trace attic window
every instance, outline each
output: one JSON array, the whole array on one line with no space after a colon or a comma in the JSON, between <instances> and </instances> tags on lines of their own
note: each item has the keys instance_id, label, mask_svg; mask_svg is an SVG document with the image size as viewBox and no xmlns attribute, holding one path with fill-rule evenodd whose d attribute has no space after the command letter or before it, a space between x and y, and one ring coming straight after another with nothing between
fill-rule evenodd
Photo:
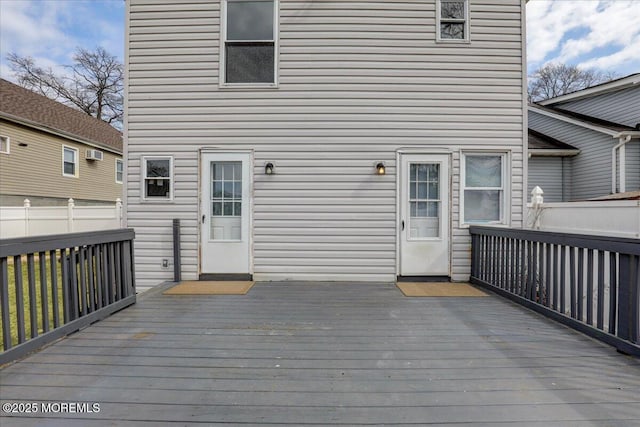
<instances>
[{"instance_id":1,"label":"attic window","mask_svg":"<svg viewBox=\"0 0 640 427\"><path fill-rule=\"evenodd\" d=\"M226 0L226 24L223 30L224 50L223 68L221 73L224 77L224 84L274 84L276 80L276 32L277 27L276 0Z\"/></svg>"},{"instance_id":2,"label":"attic window","mask_svg":"<svg viewBox=\"0 0 640 427\"><path fill-rule=\"evenodd\" d=\"M437 31L437 41L469 41L468 8L468 0L439 0L437 4Z\"/></svg>"}]
</instances>

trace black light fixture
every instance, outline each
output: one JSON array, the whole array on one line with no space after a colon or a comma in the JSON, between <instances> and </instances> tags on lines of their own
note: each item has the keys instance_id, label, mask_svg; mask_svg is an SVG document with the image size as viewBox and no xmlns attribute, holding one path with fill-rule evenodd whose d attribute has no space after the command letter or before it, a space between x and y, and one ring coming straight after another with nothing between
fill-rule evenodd
<instances>
[{"instance_id":1,"label":"black light fixture","mask_svg":"<svg viewBox=\"0 0 640 427\"><path fill-rule=\"evenodd\" d=\"M386 168L384 163L382 162L378 162L375 167L377 176L378 175L385 175L386 173Z\"/></svg>"},{"instance_id":2,"label":"black light fixture","mask_svg":"<svg viewBox=\"0 0 640 427\"><path fill-rule=\"evenodd\" d=\"M265 174L268 175L273 175L275 172L274 168L274 164L270 162L267 162L265 165Z\"/></svg>"}]
</instances>

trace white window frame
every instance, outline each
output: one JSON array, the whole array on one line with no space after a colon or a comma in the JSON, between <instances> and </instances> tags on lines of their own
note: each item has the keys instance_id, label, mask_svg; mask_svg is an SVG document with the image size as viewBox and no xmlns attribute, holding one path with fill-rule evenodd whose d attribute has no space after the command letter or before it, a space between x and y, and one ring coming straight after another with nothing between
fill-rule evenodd
<instances>
[{"instance_id":1,"label":"white window frame","mask_svg":"<svg viewBox=\"0 0 640 427\"><path fill-rule=\"evenodd\" d=\"M4 135L0 135L0 153L5 154L10 154L10 137ZM7 149L3 149L3 146L7 147L5 148Z\"/></svg>"},{"instance_id":2,"label":"white window frame","mask_svg":"<svg viewBox=\"0 0 640 427\"><path fill-rule=\"evenodd\" d=\"M444 43L470 43L470 36L469 32L470 28L469 21L469 6L470 0L458 0L464 3L465 10L464 11L464 20L460 19L441 19L441 4L442 0L436 0L436 41ZM448 23L464 23L464 39L458 39L442 38L441 31L441 23Z\"/></svg>"},{"instance_id":3,"label":"white window frame","mask_svg":"<svg viewBox=\"0 0 640 427\"><path fill-rule=\"evenodd\" d=\"M273 22L274 36L273 40L255 40L255 42L267 42L272 41L274 44L274 82L270 83L226 83L226 65L227 21L227 6L228 0L221 0L221 14L219 60L219 75L218 79L220 88L277 88L279 84L279 0L273 0L274 6ZM248 40L244 42L252 42Z\"/></svg>"},{"instance_id":4,"label":"white window frame","mask_svg":"<svg viewBox=\"0 0 640 427\"><path fill-rule=\"evenodd\" d=\"M124 164L123 159L116 158L115 161L115 181L117 184L121 184L123 183L124 173ZM120 164L122 165L121 180L118 180L118 164Z\"/></svg>"},{"instance_id":5,"label":"white window frame","mask_svg":"<svg viewBox=\"0 0 640 427\"><path fill-rule=\"evenodd\" d=\"M79 178L79 149L70 146L64 145L62 147L62 174L64 177L68 177ZM65 150L70 150L74 152L74 174L69 174L65 173Z\"/></svg>"},{"instance_id":6,"label":"white window frame","mask_svg":"<svg viewBox=\"0 0 640 427\"><path fill-rule=\"evenodd\" d=\"M510 188L508 171L510 171L510 159L509 152L501 151L463 151L460 155L460 190L459 222L461 228L467 228L471 225L508 225L510 216ZM465 209L465 202L464 197L466 189L473 190L498 190L502 191L499 220L495 221L475 221L467 222L464 217ZM499 156L501 159L501 187L476 187L466 188L466 159L473 156Z\"/></svg>"},{"instance_id":7,"label":"white window frame","mask_svg":"<svg viewBox=\"0 0 640 427\"><path fill-rule=\"evenodd\" d=\"M173 156L165 155L145 155L141 157L141 191L140 195L142 201L147 202L166 203L174 200L174 161ZM169 197L153 196L146 196L147 167L147 160L169 160L169 177L164 179L169 179Z\"/></svg>"}]
</instances>

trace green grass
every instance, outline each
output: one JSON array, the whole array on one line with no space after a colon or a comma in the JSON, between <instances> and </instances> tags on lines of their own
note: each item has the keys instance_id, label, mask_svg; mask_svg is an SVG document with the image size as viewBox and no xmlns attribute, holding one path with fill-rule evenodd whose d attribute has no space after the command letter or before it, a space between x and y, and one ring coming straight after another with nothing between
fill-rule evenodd
<instances>
[{"instance_id":1,"label":"green grass","mask_svg":"<svg viewBox=\"0 0 640 427\"><path fill-rule=\"evenodd\" d=\"M18 337L15 274L15 267L13 263L13 259L9 259L8 269L9 309L11 338L12 346L18 345ZM24 315L25 329L25 340L30 340L32 329L30 311L30 302L27 257L23 255L21 264ZM40 273L39 256L36 254L34 258L35 276L35 295L37 315L37 325L33 325L37 330L39 335L43 333L42 305L42 295L41 286L42 280ZM53 310L51 282L51 273L49 257L47 255L46 262L46 272L45 276L46 284L46 294L48 305L49 330L53 330L54 326L53 320L54 318ZM57 286L58 306L60 323L62 324L63 320L62 282L60 264L57 262ZM4 351L4 344L2 341L3 329L0 321L0 349Z\"/></svg>"}]
</instances>

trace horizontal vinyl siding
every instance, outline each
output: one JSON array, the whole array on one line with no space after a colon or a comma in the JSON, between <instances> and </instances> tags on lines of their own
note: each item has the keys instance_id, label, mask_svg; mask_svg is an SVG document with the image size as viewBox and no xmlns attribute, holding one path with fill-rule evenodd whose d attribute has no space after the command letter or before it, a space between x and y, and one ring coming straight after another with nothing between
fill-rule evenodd
<instances>
[{"instance_id":1,"label":"horizontal vinyl siding","mask_svg":"<svg viewBox=\"0 0 640 427\"><path fill-rule=\"evenodd\" d=\"M219 2L203 1L175 2L156 0L132 0L130 7L128 114L129 156L128 223L136 229L137 278L146 286L172 278L172 270L160 271L160 258L171 258L171 218L183 219L182 257L184 278L195 278L198 271L198 150L203 147L254 149L254 274L257 279L340 280L392 280L396 273L396 150L401 147L448 148L452 157L453 278L460 280L469 277L469 241L467 229L458 229L459 149L496 147L512 151L511 221L519 226L522 219L522 100L520 1L471 1L471 44L435 44L435 1L280 1L279 87L275 89L220 89L218 85L219 31ZM140 202L140 155L165 153L175 155L175 197L172 203L148 205ZM373 165L380 160L387 164L387 175L375 177ZM266 161L275 162L276 174L268 177L263 174Z\"/></svg>"},{"instance_id":2,"label":"horizontal vinyl siding","mask_svg":"<svg viewBox=\"0 0 640 427\"><path fill-rule=\"evenodd\" d=\"M636 191L640 190L640 140L635 139L625 145L626 166L626 191Z\"/></svg>"},{"instance_id":3,"label":"horizontal vinyl siding","mask_svg":"<svg viewBox=\"0 0 640 427\"><path fill-rule=\"evenodd\" d=\"M533 188L536 186L540 187L544 192L544 202L563 202L563 173L563 158L559 157L531 157L528 162L528 190L527 194L530 195Z\"/></svg>"},{"instance_id":4,"label":"horizontal vinyl siding","mask_svg":"<svg viewBox=\"0 0 640 427\"><path fill-rule=\"evenodd\" d=\"M578 148L581 152L576 156L570 158L571 170L571 187L569 191L569 200L582 200L611 194L611 150L618 140L607 135L536 113L535 111L529 110L528 121L530 128Z\"/></svg>"},{"instance_id":5,"label":"horizontal vinyl siding","mask_svg":"<svg viewBox=\"0 0 640 427\"><path fill-rule=\"evenodd\" d=\"M622 90L588 98L564 103L556 105L557 107L620 124L633 127L640 123L640 87L633 87Z\"/></svg>"},{"instance_id":6,"label":"horizontal vinyl siding","mask_svg":"<svg viewBox=\"0 0 640 427\"><path fill-rule=\"evenodd\" d=\"M0 123L0 135L10 137L10 155L0 154L0 194L27 197L66 199L70 198L88 201L114 202L118 198L123 198L123 185L115 183L115 160L122 156L103 150L103 161L89 161L84 157L89 146L11 122L3 120ZM78 177L67 177L62 175L62 145L78 149ZM19 146L20 142L27 145Z\"/></svg>"}]
</instances>

